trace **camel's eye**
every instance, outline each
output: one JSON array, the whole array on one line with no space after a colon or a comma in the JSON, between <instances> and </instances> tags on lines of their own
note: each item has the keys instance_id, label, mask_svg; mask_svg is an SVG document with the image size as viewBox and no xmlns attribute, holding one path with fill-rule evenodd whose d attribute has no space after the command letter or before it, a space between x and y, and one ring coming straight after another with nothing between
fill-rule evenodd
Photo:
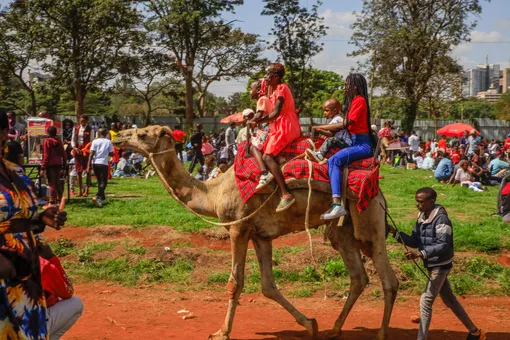
<instances>
[{"instance_id":1,"label":"camel's eye","mask_svg":"<svg viewBox=\"0 0 510 340\"><path fill-rule=\"evenodd\" d=\"M139 138L140 138L144 139L147 135L147 133L143 132L141 133L139 133L137 134Z\"/></svg>"}]
</instances>

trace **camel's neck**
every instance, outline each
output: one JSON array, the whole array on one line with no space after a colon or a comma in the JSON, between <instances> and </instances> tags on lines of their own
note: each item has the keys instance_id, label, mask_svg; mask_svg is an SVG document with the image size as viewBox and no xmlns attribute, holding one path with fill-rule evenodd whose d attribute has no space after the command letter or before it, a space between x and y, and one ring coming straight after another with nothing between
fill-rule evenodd
<instances>
[{"instance_id":1,"label":"camel's neck","mask_svg":"<svg viewBox=\"0 0 510 340\"><path fill-rule=\"evenodd\" d=\"M174 151L154 156L154 162L161 172L160 179L165 182L172 188L179 200L198 213L206 216L217 217L214 204L216 198L216 186L208 185L190 176L182 164L177 158Z\"/></svg>"}]
</instances>

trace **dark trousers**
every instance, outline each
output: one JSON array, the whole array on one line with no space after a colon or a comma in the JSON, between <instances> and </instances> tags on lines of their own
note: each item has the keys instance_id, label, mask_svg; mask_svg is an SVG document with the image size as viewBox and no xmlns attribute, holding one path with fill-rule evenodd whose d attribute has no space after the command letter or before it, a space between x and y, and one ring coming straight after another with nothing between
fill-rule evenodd
<instances>
[{"instance_id":1,"label":"dark trousers","mask_svg":"<svg viewBox=\"0 0 510 340\"><path fill-rule=\"evenodd\" d=\"M105 194L105 190L107 185L108 179L108 167L107 165L97 164L93 164L93 170L97 178L98 184L98 192L96 196L103 200L105 200L106 199Z\"/></svg>"},{"instance_id":2,"label":"dark trousers","mask_svg":"<svg viewBox=\"0 0 510 340\"><path fill-rule=\"evenodd\" d=\"M50 189L50 203L57 203L62 197L63 192L63 188L62 184L60 180L62 167L60 164L55 166L51 166L47 167L46 172L47 179L48 181L48 185Z\"/></svg>"},{"instance_id":3,"label":"dark trousers","mask_svg":"<svg viewBox=\"0 0 510 340\"><path fill-rule=\"evenodd\" d=\"M194 155L189 168L189 173L193 173L194 168L198 161L202 166L205 164L205 160L201 150L201 148L197 148L193 147Z\"/></svg>"}]
</instances>

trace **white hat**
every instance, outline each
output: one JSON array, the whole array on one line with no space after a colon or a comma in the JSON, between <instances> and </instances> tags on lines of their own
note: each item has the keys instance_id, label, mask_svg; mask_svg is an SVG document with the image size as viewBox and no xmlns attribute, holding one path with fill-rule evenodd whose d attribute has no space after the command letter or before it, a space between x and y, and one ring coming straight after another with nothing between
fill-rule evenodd
<instances>
[{"instance_id":1,"label":"white hat","mask_svg":"<svg viewBox=\"0 0 510 340\"><path fill-rule=\"evenodd\" d=\"M476 134L477 131L474 129L473 128L470 132L470 134Z\"/></svg>"},{"instance_id":2,"label":"white hat","mask_svg":"<svg viewBox=\"0 0 510 340\"><path fill-rule=\"evenodd\" d=\"M132 128L137 128L137 126L138 125L134 124L133 123Z\"/></svg>"},{"instance_id":3,"label":"white hat","mask_svg":"<svg viewBox=\"0 0 510 340\"><path fill-rule=\"evenodd\" d=\"M243 110L242 114L243 118L245 118L255 114L253 110L248 108L248 109Z\"/></svg>"}]
</instances>

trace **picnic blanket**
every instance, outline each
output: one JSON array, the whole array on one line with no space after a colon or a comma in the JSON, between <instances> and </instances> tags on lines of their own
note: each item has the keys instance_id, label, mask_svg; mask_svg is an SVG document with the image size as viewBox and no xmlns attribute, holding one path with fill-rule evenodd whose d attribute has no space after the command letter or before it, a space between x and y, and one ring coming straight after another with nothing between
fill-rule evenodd
<instances>
[{"instance_id":1,"label":"picnic blanket","mask_svg":"<svg viewBox=\"0 0 510 340\"><path fill-rule=\"evenodd\" d=\"M379 166L373 166L373 158L355 162L349 166L348 187L358 195L357 207L359 212L363 211L368 207L369 201L377 195L379 191L378 179L379 177ZM246 152L246 142L243 142L238 145L238 151L234 163L234 170L236 182L242 197L244 204L248 201L255 192L261 173L255 158ZM311 143L320 146L322 140L318 139L312 140L305 138L299 138L277 155L284 158L288 162L284 164L282 171L286 180L293 179L308 179L309 175L309 169L308 162L304 159L292 159L304 153L306 149L312 148ZM312 179L315 180L329 183L328 164L321 165L313 161L312 166L313 168ZM334 150L330 155L325 155L328 157L338 150Z\"/></svg>"}]
</instances>

